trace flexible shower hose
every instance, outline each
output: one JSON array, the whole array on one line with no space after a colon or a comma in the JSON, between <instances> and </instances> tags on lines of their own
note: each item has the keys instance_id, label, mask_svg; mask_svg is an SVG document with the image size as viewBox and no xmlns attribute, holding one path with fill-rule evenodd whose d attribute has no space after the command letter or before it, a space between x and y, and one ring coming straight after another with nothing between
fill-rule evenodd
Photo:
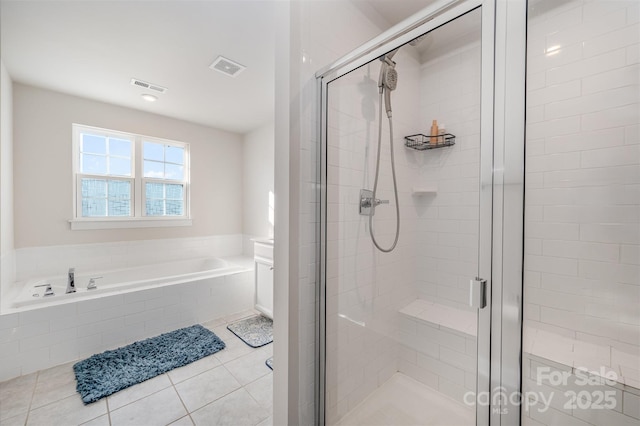
<instances>
[{"instance_id":1,"label":"flexible shower hose","mask_svg":"<svg viewBox=\"0 0 640 426\"><path fill-rule=\"evenodd\" d=\"M393 145L393 122L390 112L388 115L389 124L390 142L391 167L393 180L396 209L396 232L394 241L390 248L386 249L380 246L376 240L373 228L373 218L377 189L379 173L380 157L382 133L382 113L383 91L380 91L379 100L379 116L378 145L375 174L372 198L372 207L369 213L369 226L371 238L373 243L378 250L387 253L393 251L397 244L399 236L400 224L400 216L395 168L394 152Z\"/></svg>"}]
</instances>

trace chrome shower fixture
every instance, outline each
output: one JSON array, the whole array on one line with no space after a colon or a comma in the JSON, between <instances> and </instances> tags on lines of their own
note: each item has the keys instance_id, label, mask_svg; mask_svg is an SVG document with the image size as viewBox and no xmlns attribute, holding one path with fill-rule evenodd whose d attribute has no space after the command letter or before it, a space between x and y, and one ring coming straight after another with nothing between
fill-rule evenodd
<instances>
[{"instance_id":1,"label":"chrome shower fixture","mask_svg":"<svg viewBox=\"0 0 640 426\"><path fill-rule=\"evenodd\" d=\"M396 90L398 79L398 74L395 68L396 64L392 59L400 48L398 48L380 57L381 66L378 84L379 90L378 144L373 191L361 189L360 198L360 214L368 214L369 218L369 224L370 236L375 247L379 250L386 253L393 251L397 244L399 238L400 222L400 214L393 145L393 126L391 102L391 91ZM373 225L373 216L375 213L375 207L381 204L388 204L389 200L380 200L376 197L378 188L378 184L380 165L380 157L382 133L382 100L384 94L386 114L389 122L389 139L391 164L394 192L396 216L396 231L394 240L392 244L389 248L384 248L379 245L374 234Z\"/></svg>"},{"instance_id":2,"label":"chrome shower fixture","mask_svg":"<svg viewBox=\"0 0 640 426\"><path fill-rule=\"evenodd\" d=\"M378 84L380 94L385 93L385 106L387 117L391 118L392 112L390 92L396 89L398 80L398 74L395 68L396 63L392 59L398 51L400 49L398 48L378 58L382 61Z\"/></svg>"}]
</instances>

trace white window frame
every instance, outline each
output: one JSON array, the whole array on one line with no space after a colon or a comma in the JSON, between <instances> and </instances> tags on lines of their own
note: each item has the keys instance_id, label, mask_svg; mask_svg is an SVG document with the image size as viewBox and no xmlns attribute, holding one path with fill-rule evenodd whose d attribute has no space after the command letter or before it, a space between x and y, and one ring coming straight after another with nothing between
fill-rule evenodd
<instances>
[{"instance_id":1,"label":"white window frame","mask_svg":"<svg viewBox=\"0 0 640 426\"><path fill-rule=\"evenodd\" d=\"M74 123L72 127L72 149L73 195L72 218L69 222L72 230L132 228L189 226L193 223L190 214L190 151L188 143L164 139L142 135L88 126ZM118 136L132 141L131 169L133 174L129 177L125 176L85 174L80 172L80 156L81 134L86 132L107 136ZM82 217L82 210L81 179L86 177L99 179L126 180L132 181L131 198L131 216L91 217ZM143 141L182 147L185 151L183 180L173 180L153 178L145 178L143 174ZM180 216L146 216L145 182L171 183L184 185L184 214Z\"/></svg>"}]
</instances>

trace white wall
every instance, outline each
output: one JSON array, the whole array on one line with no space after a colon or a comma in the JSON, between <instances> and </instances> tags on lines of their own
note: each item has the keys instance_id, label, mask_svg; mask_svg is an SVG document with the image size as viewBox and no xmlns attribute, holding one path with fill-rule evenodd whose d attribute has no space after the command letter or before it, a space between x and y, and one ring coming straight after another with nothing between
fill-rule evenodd
<instances>
[{"instance_id":1,"label":"white wall","mask_svg":"<svg viewBox=\"0 0 640 426\"><path fill-rule=\"evenodd\" d=\"M543 0L530 4L528 36L526 184L525 197L525 270L524 274L525 328L523 343L526 352L566 367L604 368L616 374L630 391L640 388L640 199L640 56L640 7L637 1L567 1ZM621 397L615 410L574 410L571 424L637 424L638 420L619 413L624 407ZM530 414L540 424L556 424L569 422L568 415L553 408L550 414ZM525 382L525 390L535 389L533 381Z\"/></svg>"},{"instance_id":2,"label":"white wall","mask_svg":"<svg viewBox=\"0 0 640 426\"><path fill-rule=\"evenodd\" d=\"M2 284L14 282L14 252L13 173L13 90L12 81L3 63L0 61L0 302L2 298L3 289L7 288Z\"/></svg>"},{"instance_id":3,"label":"white wall","mask_svg":"<svg viewBox=\"0 0 640 426\"><path fill-rule=\"evenodd\" d=\"M206 236L242 233L242 188L243 176L242 137L236 134L161 116L67 95L20 84L14 82L14 192L19 195L15 200L15 248L73 244ZM191 210L193 225L189 227L107 230L71 231L68 222L72 215L71 123L76 123L187 142L191 145Z\"/></svg>"},{"instance_id":4,"label":"white wall","mask_svg":"<svg viewBox=\"0 0 640 426\"><path fill-rule=\"evenodd\" d=\"M275 141L274 126L272 122L242 136L243 137L243 233L249 237L273 237L273 214L273 204L269 204L270 196L274 191ZM244 253L252 254L252 245L249 243Z\"/></svg>"}]
</instances>

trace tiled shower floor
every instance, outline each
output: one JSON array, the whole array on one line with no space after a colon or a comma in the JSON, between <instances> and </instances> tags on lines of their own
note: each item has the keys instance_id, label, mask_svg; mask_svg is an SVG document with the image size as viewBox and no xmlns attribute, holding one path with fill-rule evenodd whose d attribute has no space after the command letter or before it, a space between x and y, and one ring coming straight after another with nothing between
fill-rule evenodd
<instances>
[{"instance_id":1,"label":"tiled shower floor","mask_svg":"<svg viewBox=\"0 0 640 426\"><path fill-rule=\"evenodd\" d=\"M339 421L337 426L363 426L367 425L386 426L399 426L403 425L412 426L422 425L453 426L470 426L475 425L475 415L474 410L455 401L427 386L401 373L397 373L372 393L361 403Z\"/></svg>"},{"instance_id":2,"label":"tiled shower floor","mask_svg":"<svg viewBox=\"0 0 640 426\"><path fill-rule=\"evenodd\" d=\"M108 426L125 425L148 426L157 425L272 425L272 372L264 363L272 355L273 343L254 350L226 329L227 320L234 321L240 318L235 316L203 324L217 334L227 345L222 351L129 388L89 405L84 405L75 389L76 382L71 363L66 364L0 383L0 426L11 425L63 426L82 425Z\"/></svg>"}]
</instances>

